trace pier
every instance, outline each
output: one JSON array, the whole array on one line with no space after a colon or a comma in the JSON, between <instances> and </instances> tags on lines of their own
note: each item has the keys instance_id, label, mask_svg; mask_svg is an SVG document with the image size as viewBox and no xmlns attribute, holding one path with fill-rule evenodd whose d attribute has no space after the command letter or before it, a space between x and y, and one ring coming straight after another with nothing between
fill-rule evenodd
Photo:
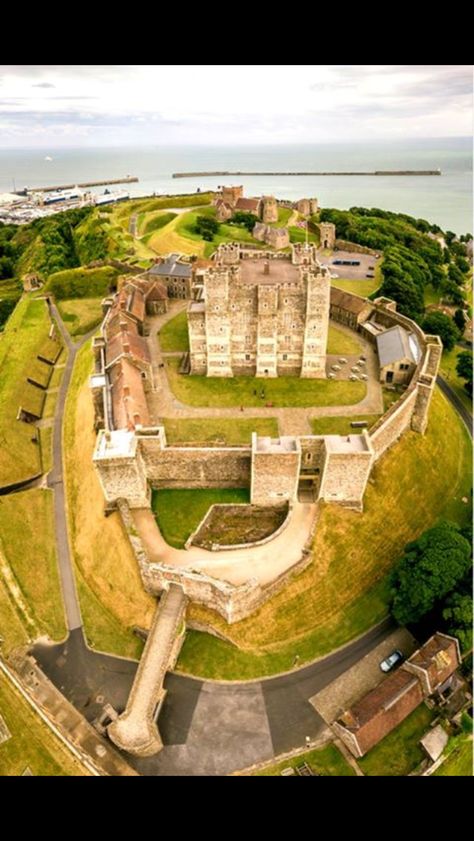
<instances>
[{"instance_id":1,"label":"pier","mask_svg":"<svg viewBox=\"0 0 474 841\"><path fill-rule=\"evenodd\" d=\"M72 183L53 186L25 187L22 191L17 191L16 195L27 195L33 192L48 192L66 190L77 188L86 188L107 185L113 185L133 183L139 181L139 178L134 176L126 176L122 178L110 179L80 183Z\"/></svg>"},{"instance_id":2,"label":"pier","mask_svg":"<svg viewBox=\"0 0 474 841\"><path fill-rule=\"evenodd\" d=\"M441 169L435 170L413 170L387 171L383 170L379 171L312 171L300 172L296 171L290 172L257 172L235 171L184 172L173 173L171 178L197 178L215 176L318 176L437 176L441 175Z\"/></svg>"}]
</instances>

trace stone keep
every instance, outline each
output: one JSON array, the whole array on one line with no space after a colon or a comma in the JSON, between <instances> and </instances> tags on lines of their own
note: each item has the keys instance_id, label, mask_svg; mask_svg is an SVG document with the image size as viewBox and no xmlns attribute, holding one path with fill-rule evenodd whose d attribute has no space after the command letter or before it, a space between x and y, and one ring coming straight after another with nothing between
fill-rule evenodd
<instances>
[{"instance_id":1,"label":"stone keep","mask_svg":"<svg viewBox=\"0 0 474 841\"><path fill-rule=\"evenodd\" d=\"M326 376L325 368L330 304L330 278L328 272L319 272L311 268L304 272L303 279L306 286L306 313L303 346L303 354L301 376L306 377L321 378Z\"/></svg>"}]
</instances>

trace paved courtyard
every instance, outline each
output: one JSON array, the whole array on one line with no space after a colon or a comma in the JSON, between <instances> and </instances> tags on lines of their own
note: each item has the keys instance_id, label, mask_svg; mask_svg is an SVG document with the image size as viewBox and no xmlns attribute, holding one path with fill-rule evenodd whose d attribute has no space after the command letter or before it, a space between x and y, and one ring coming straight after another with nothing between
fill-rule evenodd
<instances>
[{"instance_id":1,"label":"paved courtyard","mask_svg":"<svg viewBox=\"0 0 474 841\"><path fill-rule=\"evenodd\" d=\"M357 253L339 250L330 253L320 250L318 253L318 258L323 265L329 266L331 274L342 279L355 280L366 280L367 276L375 273L375 268L380 260L371 255ZM360 265L356 266L344 265L334 265L334 260L342 260L359 261Z\"/></svg>"}]
</instances>

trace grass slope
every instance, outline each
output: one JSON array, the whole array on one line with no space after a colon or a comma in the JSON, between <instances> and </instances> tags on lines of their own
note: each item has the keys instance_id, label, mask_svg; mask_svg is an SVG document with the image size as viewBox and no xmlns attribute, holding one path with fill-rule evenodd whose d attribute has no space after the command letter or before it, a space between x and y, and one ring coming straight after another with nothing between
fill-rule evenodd
<instances>
[{"instance_id":1,"label":"grass slope","mask_svg":"<svg viewBox=\"0 0 474 841\"><path fill-rule=\"evenodd\" d=\"M41 295L47 292L54 294L57 300L79 299L104 297L113 285L118 274L118 270L110 266L103 266L98 268L87 268L81 267L58 272L50 275L47 282L41 291Z\"/></svg>"},{"instance_id":2,"label":"grass slope","mask_svg":"<svg viewBox=\"0 0 474 841\"><path fill-rule=\"evenodd\" d=\"M232 641L231 645L205 634L193 632L188 635L178 663L179 669L198 675L220 679L252 678L292 668L295 655L299 655L301 663L324 655L362 633L386 615L389 598L387 576L406 544L442 517L464 524L470 519L470 507L462 502L463 497L470 498L471 478L471 446L468 433L443 395L437 389L432 404L430 422L425 437L409 431L385 454L375 468L365 496L363 515L328 504L322 506L313 546L314 562L248 619L229 626L213 612L196 605L190 606L189 617L208 622Z\"/></svg>"},{"instance_id":3,"label":"grass slope","mask_svg":"<svg viewBox=\"0 0 474 841\"><path fill-rule=\"evenodd\" d=\"M26 491L7 496L0 497L0 551L8 564L15 583L28 607L28 612L35 624L29 631L37 636L46 635L55 640L65 639L66 629L57 560L53 516L53 497L51 491L40 489L31 489ZM8 639L9 629L6 625L0 632Z\"/></svg>"},{"instance_id":4,"label":"grass slope","mask_svg":"<svg viewBox=\"0 0 474 841\"><path fill-rule=\"evenodd\" d=\"M40 446L32 440L36 438L35 426L16 419L19 407L27 408L41 415L44 401L46 395L44 391L28 383L26 377L30 375L30 371L36 364L36 357L39 352L47 353L51 343L47 336L51 325L45 301L40 300L24 299L19 302L0 337L0 486L25 480L41 472L41 453Z\"/></svg>"},{"instance_id":5,"label":"grass slope","mask_svg":"<svg viewBox=\"0 0 474 841\"><path fill-rule=\"evenodd\" d=\"M34 776L89 776L88 772L38 716L27 701L2 672L0 672L0 712L11 735L9 740L0 745L0 776L21 776L28 767Z\"/></svg>"},{"instance_id":6,"label":"grass slope","mask_svg":"<svg viewBox=\"0 0 474 841\"><path fill-rule=\"evenodd\" d=\"M64 322L71 336L75 337L85 334L94 327L99 324L102 319L102 310L101 306L102 296L97 297L62 300L58 302L58 308Z\"/></svg>"},{"instance_id":7,"label":"grass slope","mask_svg":"<svg viewBox=\"0 0 474 841\"><path fill-rule=\"evenodd\" d=\"M139 656L143 645L132 633L133 626L149 627L156 601L145 593L130 545L124 534L118 514L114 513L105 519L103 514L104 498L92 461L92 455L96 437L93 426L93 406L87 379L92 369L92 353L89 341L80 351L76 360L65 410L64 438L67 494L71 541L78 584L79 595L86 634L90 644L98 649L124 656Z\"/></svg>"}]
</instances>

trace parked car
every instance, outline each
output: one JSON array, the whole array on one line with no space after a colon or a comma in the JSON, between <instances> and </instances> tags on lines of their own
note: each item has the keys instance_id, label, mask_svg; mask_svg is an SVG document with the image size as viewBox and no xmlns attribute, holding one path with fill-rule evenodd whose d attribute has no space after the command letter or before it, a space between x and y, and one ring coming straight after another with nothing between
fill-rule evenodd
<instances>
[{"instance_id":1,"label":"parked car","mask_svg":"<svg viewBox=\"0 0 474 841\"><path fill-rule=\"evenodd\" d=\"M380 669L384 672L388 672L392 670L404 660L404 654L399 650L395 650L386 658L380 662Z\"/></svg>"}]
</instances>

